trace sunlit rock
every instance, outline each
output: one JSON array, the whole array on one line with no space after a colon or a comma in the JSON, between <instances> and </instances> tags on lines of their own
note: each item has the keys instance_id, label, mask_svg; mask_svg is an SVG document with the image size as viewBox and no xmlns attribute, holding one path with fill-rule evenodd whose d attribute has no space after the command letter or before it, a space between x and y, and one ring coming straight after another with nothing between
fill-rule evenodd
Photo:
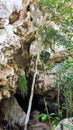
<instances>
[{"instance_id":1,"label":"sunlit rock","mask_svg":"<svg viewBox=\"0 0 73 130\"><path fill-rule=\"evenodd\" d=\"M0 0L0 18L7 18L8 20L9 16L13 13L12 12L16 11L19 12L22 8L22 0L17 1L19 0Z\"/></svg>"},{"instance_id":2,"label":"sunlit rock","mask_svg":"<svg viewBox=\"0 0 73 130\"><path fill-rule=\"evenodd\" d=\"M59 129L68 130L72 130L73 128L73 117L71 118L67 118L61 121L54 130L61 130Z\"/></svg>"},{"instance_id":3,"label":"sunlit rock","mask_svg":"<svg viewBox=\"0 0 73 130\"><path fill-rule=\"evenodd\" d=\"M14 30L12 26L10 25L7 26L3 29L0 30L0 81L1 91L1 95L2 95L0 99L4 98L2 97L9 98L13 92L9 92L13 90L11 89L12 87L15 88L16 88L15 82L16 84L15 76L16 76L14 67L13 65L9 65L8 61L9 63L10 61L13 63L13 61L11 61L13 58L13 55L15 51L16 51L21 47L19 39L19 36L15 35L13 30ZM6 91L5 86L7 86L7 90Z\"/></svg>"},{"instance_id":4,"label":"sunlit rock","mask_svg":"<svg viewBox=\"0 0 73 130\"><path fill-rule=\"evenodd\" d=\"M38 45L36 41L35 41L31 44L30 49L30 54L31 56L36 57L37 55L38 49Z\"/></svg>"},{"instance_id":5,"label":"sunlit rock","mask_svg":"<svg viewBox=\"0 0 73 130\"><path fill-rule=\"evenodd\" d=\"M20 46L19 37L14 34L12 26L8 26L4 29L0 30L0 53L1 51L0 55L1 53L0 58L0 64L7 64L8 58L9 56L10 58L10 56L13 52L13 50L18 50L16 49L20 48ZM13 46L13 47L12 48L12 46Z\"/></svg>"},{"instance_id":6,"label":"sunlit rock","mask_svg":"<svg viewBox=\"0 0 73 130\"><path fill-rule=\"evenodd\" d=\"M37 79L35 86L35 89L37 93L43 94L49 90L56 88L55 87L55 78L54 74L50 73L49 72L48 70L46 74L46 71L44 74L43 72L38 74Z\"/></svg>"},{"instance_id":7,"label":"sunlit rock","mask_svg":"<svg viewBox=\"0 0 73 130\"><path fill-rule=\"evenodd\" d=\"M19 0L0 0L0 28L2 28L8 24L9 23L9 19L10 15L14 12L18 12L21 11L22 7L22 0L17 1Z\"/></svg>"}]
</instances>

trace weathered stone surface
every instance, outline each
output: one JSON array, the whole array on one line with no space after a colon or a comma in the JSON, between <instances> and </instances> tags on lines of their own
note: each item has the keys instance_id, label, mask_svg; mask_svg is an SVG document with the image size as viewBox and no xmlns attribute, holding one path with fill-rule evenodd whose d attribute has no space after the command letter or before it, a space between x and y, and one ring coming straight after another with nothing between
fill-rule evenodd
<instances>
[{"instance_id":1,"label":"weathered stone surface","mask_svg":"<svg viewBox=\"0 0 73 130\"><path fill-rule=\"evenodd\" d=\"M4 87L7 86L8 88L8 86L12 86L13 88L15 87L15 83L17 79L18 78L13 78L16 77L17 77L15 73L15 67L13 66L16 66L12 64L14 64L14 61L12 61L13 59L13 53L21 47L19 39L19 36L17 36L14 34L13 27L10 25L9 25L5 28L0 30L0 84L1 88L2 96L7 97L7 95L9 95L8 97L10 97L10 94L6 94L10 92L8 92L10 90L8 89L12 89L10 87L6 90L6 92L4 92ZM12 80L15 79L14 81Z\"/></svg>"},{"instance_id":2,"label":"weathered stone surface","mask_svg":"<svg viewBox=\"0 0 73 130\"><path fill-rule=\"evenodd\" d=\"M10 15L14 12L18 12L21 11L22 7L22 0L17 1L19 0L8 0L10 1L5 0L1 0L0 3L0 20L3 20L1 19L5 20L3 25L3 23L4 22L0 22L0 26L2 28L1 26L4 25L2 26L7 25L9 23L9 19Z\"/></svg>"},{"instance_id":3,"label":"weathered stone surface","mask_svg":"<svg viewBox=\"0 0 73 130\"><path fill-rule=\"evenodd\" d=\"M15 94L15 91L17 87L16 83L18 78L18 70L22 68L27 73L30 71L34 72L35 62L36 57L38 50L38 45L37 41L34 41L36 33L35 34L36 27L34 27L32 22L31 21L31 15L33 18L33 22L39 22L40 26L42 22L44 25L45 23L44 18L48 16L43 16L41 11L38 10L36 4L36 11L34 11L34 7L33 4L35 1L36 0L31 1L33 0L29 0L30 8L29 10L26 10L26 6L28 1L24 0L19 0L19 2L16 0L16 2L11 0L7 1L8 0L1 0L0 4L1 6L0 10L2 11L3 10L3 15L1 11L0 14L0 16L1 20L6 20L8 23L9 17L11 20L11 26L10 23L6 25L4 21L4 28L2 29L0 29L0 85L1 87L0 96L1 94L0 98L1 100L4 94L4 98L8 92L11 94L13 91ZM50 89L55 88L54 83L55 79L54 78L54 74L50 73L46 70L47 72L42 72L41 69L41 67L43 71L45 71L45 68L42 68L42 63L39 56L38 67L38 73L39 71L37 82L36 80L35 90L41 90L38 92L43 92L43 93ZM38 37L38 42L40 43L39 50L39 54L41 50L42 49L44 48L41 45L41 39L42 38ZM51 56L48 62L52 61L52 59L58 55L54 53L54 57ZM7 86L8 88L8 89L5 93L3 88ZM36 19L35 14L39 14ZM4 9L4 5L6 7L4 11L3 9ZM1 25L2 23L3 25L3 21L1 21ZM26 15L26 17L23 16ZM11 89L11 92L9 92L10 91ZM10 7L11 5L11 9ZM6 10L6 14L5 12ZM16 21L15 19L16 17Z\"/></svg>"},{"instance_id":4,"label":"weathered stone surface","mask_svg":"<svg viewBox=\"0 0 73 130\"><path fill-rule=\"evenodd\" d=\"M73 129L73 116L72 118L68 118L67 120L67 118L61 121L55 129L56 130L61 130L59 129L68 130Z\"/></svg>"},{"instance_id":5,"label":"weathered stone surface","mask_svg":"<svg viewBox=\"0 0 73 130\"><path fill-rule=\"evenodd\" d=\"M33 125L32 124L28 130L50 130L50 128L44 123L39 123L41 122L37 123Z\"/></svg>"},{"instance_id":6,"label":"weathered stone surface","mask_svg":"<svg viewBox=\"0 0 73 130\"><path fill-rule=\"evenodd\" d=\"M0 30L0 54L1 52L0 59L0 64L4 64L3 65L5 64L6 65L8 61L10 56L14 53L14 50L16 50L20 48L21 47L19 39L19 36L15 35L14 32L13 27L10 25L8 26L4 29Z\"/></svg>"},{"instance_id":7,"label":"weathered stone surface","mask_svg":"<svg viewBox=\"0 0 73 130\"><path fill-rule=\"evenodd\" d=\"M55 85L56 81L56 73L57 73L59 69L59 65L61 64L58 64L56 65L50 69L46 68L43 68L42 65L40 69L38 65L38 72L36 80L35 88L36 92L37 93L42 95L48 92L51 96L53 96L51 97L55 96L56 84ZM53 92L54 89L54 93L53 93L50 94L50 92L52 89L52 93Z\"/></svg>"},{"instance_id":8,"label":"weathered stone surface","mask_svg":"<svg viewBox=\"0 0 73 130\"><path fill-rule=\"evenodd\" d=\"M14 97L10 97L12 98L1 101L0 106L1 107L2 105L2 108L0 110L0 115L1 113L0 118L1 120L9 122L8 123L8 125L14 127L16 125L22 126L22 125L24 122L26 114L25 113L19 105Z\"/></svg>"},{"instance_id":9,"label":"weathered stone surface","mask_svg":"<svg viewBox=\"0 0 73 130\"><path fill-rule=\"evenodd\" d=\"M35 30L36 29L32 28L32 24L29 17L29 19L28 19L26 7L27 7L26 3L28 2L24 0L22 1L23 0L16 1L18 0L8 0L10 1L5 0L1 0L0 3L0 28L1 26L0 33L0 88L1 86L0 93L0 101L3 98L8 98L16 92L17 84L18 77L19 71L22 67L23 71L28 70L29 70L29 66L30 60L29 51L31 42L34 40ZM26 15L26 17L23 16Z\"/></svg>"},{"instance_id":10,"label":"weathered stone surface","mask_svg":"<svg viewBox=\"0 0 73 130\"><path fill-rule=\"evenodd\" d=\"M0 0L0 18L9 18L10 14L13 14L11 13L15 11L19 12L22 8L22 0L16 1L18 0L8 0L10 1L4 0Z\"/></svg>"},{"instance_id":11,"label":"weathered stone surface","mask_svg":"<svg viewBox=\"0 0 73 130\"><path fill-rule=\"evenodd\" d=\"M33 119L29 121L29 125L28 130L50 130L49 126L46 124L39 121L39 113L40 115L39 111L37 111L35 110L32 115Z\"/></svg>"}]
</instances>

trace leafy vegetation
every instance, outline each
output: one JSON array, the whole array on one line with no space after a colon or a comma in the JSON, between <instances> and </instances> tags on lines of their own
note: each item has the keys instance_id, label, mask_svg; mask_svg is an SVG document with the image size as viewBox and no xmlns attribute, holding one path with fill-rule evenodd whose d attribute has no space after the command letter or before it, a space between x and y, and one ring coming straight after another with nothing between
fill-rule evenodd
<instances>
[{"instance_id":1,"label":"leafy vegetation","mask_svg":"<svg viewBox=\"0 0 73 130\"><path fill-rule=\"evenodd\" d=\"M39 119L40 117L41 121L45 122L48 121L50 123L50 127L51 127L58 124L60 120L61 119L57 117L55 113L47 114L43 113L39 115Z\"/></svg>"},{"instance_id":2,"label":"leafy vegetation","mask_svg":"<svg viewBox=\"0 0 73 130\"><path fill-rule=\"evenodd\" d=\"M26 93L27 95L27 81L25 76L19 75L18 79L18 83L19 89L20 92L23 97L25 96Z\"/></svg>"},{"instance_id":3,"label":"leafy vegetation","mask_svg":"<svg viewBox=\"0 0 73 130\"><path fill-rule=\"evenodd\" d=\"M45 50L52 50L50 51L54 53L56 52L55 48L56 44L58 46L62 45L66 49L68 50L68 53L73 52L73 14L73 2L69 0L38 0L38 6L40 11L42 12L43 16L43 23L39 25L38 22L35 22L35 25L38 29L38 35L40 35L41 39L41 40L40 44L45 46L43 47L47 49ZM60 121L60 119L62 119L63 112L66 111L66 117L70 117L73 116L73 59L70 55L69 59L67 59L62 63L60 63L58 73L57 71L56 79L56 83L58 94L58 101L57 105L58 109L58 116L55 116L57 117L53 119L53 124L55 123L56 125L56 121ZM42 120L50 119L51 117L51 115L45 114L42 113L40 116ZM60 97L61 91L65 99L65 102L61 104L60 101ZM44 57L43 60L45 61ZM43 52L42 54L44 55Z\"/></svg>"},{"instance_id":4,"label":"leafy vegetation","mask_svg":"<svg viewBox=\"0 0 73 130\"><path fill-rule=\"evenodd\" d=\"M66 111L66 117L70 117L73 116L73 59L71 58L67 60L62 64L61 65L61 66L57 74L57 81L56 82L57 86L59 86L58 90L59 88L60 90L60 92L61 90L65 98L65 103L63 105L63 109L67 110Z\"/></svg>"},{"instance_id":5,"label":"leafy vegetation","mask_svg":"<svg viewBox=\"0 0 73 130\"><path fill-rule=\"evenodd\" d=\"M61 0L39 0L38 3L39 8L43 13L44 18L46 13L47 13L46 20L44 21L46 21L42 29L43 30L44 30L44 32L42 31L41 35L42 37L42 43L45 45L49 45L47 46L52 48L52 44L55 45L53 44L64 45L66 47L73 47L73 42L72 38L73 34L72 29L73 31L73 15L72 17L73 11L72 6L70 6L71 4L69 0L59 1Z\"/></svg>"},{"instance_id":6,"label":"leafy vegetation","mask_svg":"<svg viewBox=\"0 0 73 130\"><path fill-rule=\"evenodd\" d=\"M43 113L41 115L40 113L39 119L40 117L42 121L50 120L51 118L51 116Z\"/></svg>"}]
</instances>

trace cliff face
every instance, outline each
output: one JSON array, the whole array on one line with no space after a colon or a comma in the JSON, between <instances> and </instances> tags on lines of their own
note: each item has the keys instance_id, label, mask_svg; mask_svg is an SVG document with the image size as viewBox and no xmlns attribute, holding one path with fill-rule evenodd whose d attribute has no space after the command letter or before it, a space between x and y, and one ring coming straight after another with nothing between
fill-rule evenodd
<instances>
[{"instance_id":1,"label":"cliff face","mask_svg":"<svg viewBox=\"0 0 73 130\"><path fill-rule=\"evenodd\" d=\"M9 125L9 126L13 126L16 124L20 125L21 126L24 121L25 117L25 114L18 104L15 98L12 97L16 92L18 88L18 79L19 75L24 75L24 76L28 74L30 70L30 60L31 62L30 51L29 53L31 43L35 40L35 29L32 23L32 11L31 6L34 7L34 1L16 0L1 0L0 3L0 101L0 108L1 106L0 113L0 121L7 121ZM29 5L29 9L28 7ZM13 107L14 105L14 109ZM19 112L19 116L18 114ZM23 120L22 118L23 116ZM8 99L9 98L11 99Z\"/></svg>"},{"instance_id":2,"label":"cliff face","mask_svg":"<svg viewBox=\"0 0 73 130\"><path fill-rule=\"evenodd\" d=\"M41 59L40 55L42 51L43 49L44 51L44 47L42 44L42 37L43 39L41 32L44 33L47 23L48 25L48 19L47 21L48 15L48 13L45 13L38 9L38 5L37 5L35 0L27 0L29 1L23 0L16 1L8 0L10 1L5 0L1 0L0 3L0 100L3 98L7 97L9 98L10 96L15 94L18 87L17 80L18 82L18 77L19 75L23 75L22 72L23 70L24 75L28 77L30 73L33 76L35 66L35 62L37 53L39 53L38 70L37 78L36 79L35 90L39 92L36 93L43 92L43 93L47 92L47 91L55 88L55 75L58 69L58 66L52 66L51 69L48 69L48 67L43 65L42 59ZM56 62L58 63L66 59L71 56L72 57L73 56L73 52L71 51L67 51L65 47L64 46L60 46L54 45L54 51L53 48L51 49L52 46L48 48L49 58L47 59L47 63L51 65L52 64ZM54 22L50 21L49 20L49 24L55 29L58 30L59 28Z\"/></svg>"},{"instance_id":3,"label":"cliff face","mask_svg":"<svg viewBox=\"0 0 73 130\"><path fill-rule=\"evenodd\" d=\"M44 47L41 42L42 38L41 35L39 35L42 29L43 29L42 33L46 27L46 22L48 25L48 20L46 20L48 16L47 12L44 16L44 14L38 8L36 1L32 0L28 1L23 0L16 1L16 2L12 0L6 1L8 0L1 0L0 3L0 100L3 98L8 98L16 93L16 89L18 88L18 83L17 85L18 77L19 75L23 75L22 72L23 70L24 75L29 76L30 72L32 76L33 76L35 65L35 61L37 53L39 53L38 70L35 87L36 92L41 94L47 92L47 91L55 88L55 75L58 69L58 67L57 66L53 66L50 70L45 66L45 68L40 57L41 52L44 48ZM48 65L49 63L51 64L55 62L60 62L68 57L73 55L72 51L68 52L66 50L63 46L57 47L59 46L54 46L55 52L52 51L54 50L49 50L49 59L47 59ZM57 25L51 21L49 24L54 28L58 29ZM39 25L36 24L38 23Z\"/></svg>"},{"instance_id":4,"label":"cliff face","mask_svg":"<svg viewBox=\"0 0 73 130\"><path fill-rule=\"evenodd\" d=\"M33 78L36 58L37 57L37 53L39 53L38 66L37 64L38 73L36 77L35 89L33 102L32 106L37 109L41 111L41 107L44 111L45 108L44 103L44 96L48 107L52 112L53 108L55 112L55 106L54 108L53 102L57 102L57 94L58 94L56 85L56 81L55 76L59 68L60 63L69 57L73 57L73 51L67 51L65 47L63 46L59 46L55 45L54 47L54 51L52 47L52 50L50 46L49 49L44 49L44 45L42 43L42 39L41 35L43 34L47 24L49 23L52 27L57 29L57 31L59 27L53 22L49 20L48 22L47 18L48 19L48 13L44 14L46 12L42 12L43 8L39 10L35 0L0 0L0 101L1 99L0 106L2 107L0 111L4 114L4 119L3 116L0 120L8 120L8 116L10 116L9 122L12 117L12 119L14 123L16 122L20 125L21 120L20 122L16 117L17 113L21 113L20 117L23 113L23 117L24 119L24 114L18 105L16 101L14 101L14 106L15 104L16 108L11 105L10 102L9 98L16 94L19 94L19 86L21 87L18 83L19 76L26 77L27 81L28 92L27 97L23 100L22 107L27 108L29 95L30 95L30 90ZM13 107L13 112L12 110L8 111L12 114L14 113L14 109L16 109L15 116L13 117L7 112L5 113L4 109L5 109L9 110L10 108L7 104L7 109L4 104L7 102ZM41 54L41 52L47 52L47 56L46 61L45 60ZM23 98L18 97L20 101L19 100L19 104ZM43 63L43 59L49 65ZM44 50L49 50L47 51L42 51ZM58 63L56 64L54 66L54 63ZM50 13L49 17L51 17ZM22 86L22 82L20 82L21 84ZM37 105L36 107L36 103L37 101ZM7 101L5 101L6 98ZM62 100L63 102L63 97ZM26 100L25 102L23 101ZM3 112L2 110L3 107ZM19 119L19 114L18 117ZM15 118L16 120L13 119Z\"/></svg>"},{"instance_id":5,"label":"cliff face","mask_svg":"<svg viewBox=\"0 0 73 130\"><path fill-rule=\"evenodd\" d=\"M4 96L4 98L7 97L9 98L10 96L11 95L15 93L17 86L16 81L17 83L19 70L20 69L22 68L25 72L25 70L28 71L29 69L30 60L29 51L30 46L31 42L35 39L35 29L31 26L33 26L31 20L31 16L32 10L27 11L27 7L31 2L31 6L33 2L31 1L29 2L27 6L27 2L25 1L20 0L18 1L8 0L10 1L5 0L1 0L0 3L0 89L0 101Z\"/></svg>"}]
</instances>

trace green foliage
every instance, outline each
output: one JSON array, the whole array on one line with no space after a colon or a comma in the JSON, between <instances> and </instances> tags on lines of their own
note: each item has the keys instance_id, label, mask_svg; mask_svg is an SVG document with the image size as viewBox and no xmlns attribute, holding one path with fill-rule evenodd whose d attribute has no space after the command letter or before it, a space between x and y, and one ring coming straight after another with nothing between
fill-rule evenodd
<instances>
[{"instance_id":1,"label":"green foliage","mask_svg":"<svg viewBox=\"0 0 73 130\"><path fill-rule=\"evenodd\" d=\"M39 118L43 121L45 121L49 119L49 116L47 114L41 113L43 114L40 114Z\"/></svg>"},{"instance_id":2,"label":"green foliage","mask_svg":"<svg viewBox=\"0 0 73 130\"><path fill-rule=\"evenodd\" d=\"M67 51L71 52L71 51L73 52L73 18L73 8L71 7L69 7L70 0L63 0L65 1L59 0L38 0L38 5L39 9L42 13L44 19L42 23L40 23L34 25L38 27L38 35L40 35L41 39L40 45L41 44L45 45L44 46L44 48L49 48L53 51L55 47L54 45L63 45L66 49L70 49ZM63 94L65 98L65 102L61 104L60 105L58 101L57 107L59 108L58 115L53 118L52 117L51 115L43 114L40 115L41 119L44 120L49 119L53 119L51 123L52 125L57 124L60 119L62 119L62 115L65 109L66 112L67 110L67 117L70 116L68 117L72 116L73 112L73 105L72 107L73 101L73 59L71 58L60 64L60 66L56 76L56 85L58 90L58 94L61 91ZM40 56L43 61L45 61L45 58L43 58L45 54L44 51L42 51ZM60 96L59 94L58 96ZM44 18L45 17L47 18Z\"/></svg>"},{"instance_id":3,"label":"green foliage","mask_svg":"<svg viewBox=\"0 0 73 130\"><path fill-rule=\"evenodd\" d=\"M60 0L39 0L38 3L39 8L43 13L44 17L46 15L44 14L48 12L48 14L46 20L46 24L44 25L42 30L44 30L44 35L42 32L41 38L42 36L43 43L46 45L56 44L60 45L60 44L65 46L66 47L73 47L73 43L72 39L73 35L73 14L72 16L73 12L73 8L68 6L70 1L68 0L64 0L64 2ZM51 22L55 24L58 28L59 29L55 29L54 27L52 27L50 23L51 23ZM48 20L49 22L49 23L47 22Z\"/></svg>"},{"instance_id":4,"label":"green foliage","mask_svg":"<svg viewBox=\"0 0 73 130\"><path fill-rule=\"evenodd\" d=\"M59 30L55 30L51 25L48 25L45 30L45 32L42 36L42 44L43 42L44 46L47 46L51 48L49 49L53 49L52 46L56 44L61 45L59 44L66 46L64 45L68 45L66 44L70 42L70 41L67 37L62 34L61 34Z\"/></svg>"},{"instance_id":5,"label":"green foliage","mask_svg":"<svg viewBox=\"0 0 73 130\"><path fill-rule=\"evenodd\" d=\"M71 86L71 84L73 84L73 82L71 82L73 77L72 76L73 76L73 58L69 58L69 59L64 61L64 63L61 64L61 66L59 68L58 72L57 72L57 75L59 77L59 83L60 83L60 80L62 84L64 82L64 85L67 82L68 86ZM68 84L70 82L70 84ZM58 78L57 78L58 79ZM69 80L68 79L69 79ZM57 80L58 81L58 80ZM68 80L68 81L67 80Z\"/></svg>"},{"instance_id":6,"label":"green foliage","mask_svg":"<svg viewBox=\"0 0 73 130\"><path fill-rule=\"evenodd\" d=\"M51 127L58 124L60 120L60 118L56 116L56 114L55 113L47 114L42 113L41 115L40 113L39 119L40 117L41 121L45 121L49 120L50 121L50 125Z\"/></svg>"},{"instance_id":7,"label":"green foliage","mask_svg":"<svg viewBox=\"0 0 73 130\"><path fill-rule=\"evenodd\" d=\"M41 113L43 114L39 114L41 115L39 116L42 121L50 120L52 117L53 115L54 117L55 113L47 114Z\"/></svg>"},{"instance_id":8,"label":"green foliage","mask_svg":"<svg viewBox=\"0 0 73 130\"><path fill-rule=\"evenodd\" d=\"M61 68L60 69L57 73L57 76L56 85L60 87L58 87L60 90L60 92L61 90L65 98L65 104L63 106L64 110L66 110L66 116L69 117L73 116L73 105L72 107L73 101L73 59L71 58L67 60L62 64L61 63Z\"/></svg>"},{"instance_id":9,"label":"green foliage","mask_svg":"<svg viewBox=\"0 0 73 130\"><path fill-rule=\"evenodd\" d=\"M27 95L27 81L25 76L19 75L18 79L18 83L19 89L20 92L23 97L25 96L26 93Z\"/></svg>"}]
</instances>

